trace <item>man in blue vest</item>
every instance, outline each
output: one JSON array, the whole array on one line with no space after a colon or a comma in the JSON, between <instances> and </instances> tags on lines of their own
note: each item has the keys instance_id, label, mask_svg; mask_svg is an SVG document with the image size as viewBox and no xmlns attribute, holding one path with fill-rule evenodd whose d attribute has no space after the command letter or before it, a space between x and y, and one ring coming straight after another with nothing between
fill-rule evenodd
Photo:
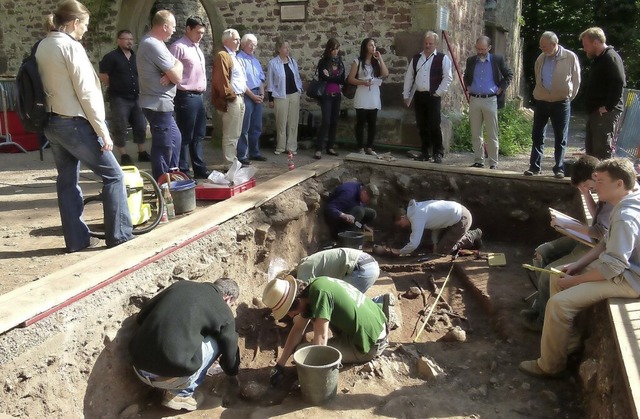
<instances>
[{"instance_id":1,"label":"man in blue vest","mask_svg":"<svg viewBox=\"0 0 640 419\"><path fill-rule=\"evenodd\" d=\"M422 144L422 155L420 160L429 161L433 152L433 163L442 163L444 151L441 128L441 96L446 93L452 80L451 61L448 56L436 51L436 47L439 37L435 32L427 31L423 39L423 51L413 57L408 66L404 81L403 96L405 104L408 108L414 100L416 121Z\"/></svg>"},{"instance_id":2,"label":"man in blue vest","mask_svg":"<svg viewBox=\"0 0 640 419\"><path fill-rule=\"evenodd\" d=\"M491 39L486 36L482 36L477 39L475 47L477 54L467 59L464 77L466 89L470 97L469 114L473 147L475 160L471 167L484 168L484 150L483 143L487 145L490 169L497 169L499 144L498 139L498 109L503 108L505 104L505 92L513 77L513 72L506 64L502 56L488 53L491 49ZM483 142L483 121L487 134L487 141Z\"/></svg>"}]
</instances>

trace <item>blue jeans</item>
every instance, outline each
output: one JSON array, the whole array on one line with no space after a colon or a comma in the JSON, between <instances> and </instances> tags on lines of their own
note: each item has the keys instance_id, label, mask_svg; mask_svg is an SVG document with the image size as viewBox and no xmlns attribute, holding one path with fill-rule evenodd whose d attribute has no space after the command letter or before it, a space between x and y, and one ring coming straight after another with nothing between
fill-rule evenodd
<instances>
[{"instance_id":1,"label":"blue jeans","mask_svg":"<svg viewBox=\"0 0 640 419\"><path fill-rule=\"evenodd\" d=\"M82 219L83 209L83 196L78 183L80 162L101 178L103 183L102 193L106 244L109 248L115 246L132 238L132 223L128 206L123 173L113 153L101 151L98 137L89 122L82 117L66 118L52 116L44 132L51 146L58 174L56 182L58 202L66 248L71 252L80 250L89 246L90 239L88 227Z\"/></svg>"},{"instance_id":2,"label":"blue jeans","mask_svg":"<svg viewBox=\"0 0 640 419\"><path fill-rule=\"evenodd\" d=\"M190 156L194 174L203 176L207 174L207 168L203 158L202 143L206 134L206 112L202 94L198 94L178 91L174 101L175 107L176 121L181 133L182 139L179 161L179 170L187 174L190 174L189 165L189 156Z\"/></svg>"},{"instance_id":3,"label":"blue jeans","mask_svg":"<svg viewBox=\"0 0 640 419\"><path fill-rule=\"evenodd\" d=\"M555 164L553 168L553 173L564 172L564 161L567 143L570 113L571 109L570 101L568 99L563 101L555 102L536 101L535 105L532 132L532 148L529 169L533 171L540 171L544 147L544 140L547 122L550 120L554 132L555 144L555 150L554 152Z\"/></svg>"},{"instance_id":4,"label":"blue jeans","mask_svg":"<svg viewBox=\"0 0 640 419\"><path fill-rule=\"evenodd\" d=\"M146 137L146 121L142 110L139 106L137 100L131 100L119 97L111 96L109 100L110 104L111 117L110 120L111 124L109 128L115 147L125 147L126 141L127 128L130 124L133 133L134 143L139 144L144 144Z\"/></svg>"},{"instance_id":5,"label":"blue jeans","mask_svg":"<svg viewBox=\"0 0 640 419\"><path fill-rule=\"evenodd\" d=\"M143 109L144 114L150 124L152 139L151 156L152 176L157 180L163 173L168 173L171 168L178 167L181 145L181 134L173 116L173 112L161 112L148 109Z\"/></svg>"},{"instance_id":6,"label":"blue jeans","mask_svg":"<svg viewBox=\"0 0 640 419\"><path fill-rule=\"evenodd\" d=\"M262 132L262 122L263 108L262 103L256 103L246 95L244 96L245 110L241 135L238 141L237 148L237 156L238 160L243 161L252 158L261 157L261 153L259 147L259 139ZM254 93L259 93L259 89L253 89Z\"/></svg>"},{"instance_id":7,"label":"blue jeans","mask_svg":"<svg viewBox=\"0 0 640 419\"><path fill-rule=\"evenodd\" d=\"M202 355L202 363L199 369L190 376L186 377L178 377L167 379L170 377L161 377L155 374L143 370L137 369L134 365L134 370L139 379L145 383L153 387L167 390L175 395L186 397L193 395L196 389L205 380L207 371L220 355L220 350L216 340L211 337L208 337L203 340L201 347ZM160 380L156 379L163 378Z\"/></svg>"},{"instance_id":8,"label":"blue jeans","mask_svg":"<svg viewBox=\"0 0 640 419\"><path fill-rule=\"evenodd\" d=\"M335 96L323 95L320 101L322 117L322 122L316 142L316 151L321 151L326 138L326 150L332 149L334 146L336 138L337 126L340 110L341 98L341 94L337 93Z\"/></svg>"},{"instance_id":9,"label":"blue jeans","mask_svg":"<svg viewBox=\"0 0 640 419\"><path fill-rule=\"evenodd\" d=\"M353 286L361 292L364 293L375 283L379 276L380 270L377 262L373 262L362 265L358 263L352 273L346 275L343 280ZM377 297L373 298L374 302L381 302Z\"/></svg>"}]
</instances>

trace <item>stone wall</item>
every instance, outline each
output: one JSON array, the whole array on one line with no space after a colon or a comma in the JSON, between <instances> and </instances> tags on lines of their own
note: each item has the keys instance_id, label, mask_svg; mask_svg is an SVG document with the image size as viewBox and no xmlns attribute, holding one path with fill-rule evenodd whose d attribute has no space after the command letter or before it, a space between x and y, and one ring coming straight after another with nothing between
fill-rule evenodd
<instances>
[{"instance_id":1,"label":"stone wall","mask_svg":"<svg viewBox=\"0 0 640 419\"><path fill-rule=\"evenodd\" d=\"M382 87L383 108L402 107L402 86L409 58L421 49L421 37L425 30L438 29L432 26L433 20L428 19L428 6L440 6L448 9L447 32L450 43L448 47L442 38L438 49L449 53L460 66L459 71L464 72L463 63L468 56L474 54L474 40L485 32L484 0L364 0L345 0L341 1L319 0L300 1L306 8L306 20L301 22L282 22L280 16L281 3L276 0L257 0L249 2L241 0L182 0L85 0L85 4L93 12L89 30L82 42L96 67L101 57L114 47L115 31L124 28L131 29L138 41L148 29L150 17L155 10L166 8L176 13L178 27L174 39L183 34L185 18L193 13L209 19L210 25L203 41L203 48L209 64L214 51L220 48L220 34L226 27L235 27L241 34L253 31L259 38L259 48L256 54L265 66L272 56L276 37L284 37L290 41L292 54L300 64L303 82L310 80L327 39L334 36L340 41L345 63L349 64L358 53L361 40L367 37L375 38L391 74ZM33 1L0 0L0 14L8 17L0 29L0 74L15 74L21 61L32 45L44 32L42 23L45 15L55 8L57 0ZM520 9L521 0L499 2L500 14L496 19L506 36L504 53L519 75L519 23L516 17ZM454 79L449 93L443 100L443 113L458 114L467 106L461 84L454 68ZM395 143L410 144L402 138L415 136L415 129L398 129L398 136L387 140ZM413 112L407 110L397 124L414 127ZM304 97L302 107L317 109L317 104ZM343 108L352 108L351 100L343 100ZM511 97L518 91L514 86L509 92Z\"/></svg>"}]
</instances>

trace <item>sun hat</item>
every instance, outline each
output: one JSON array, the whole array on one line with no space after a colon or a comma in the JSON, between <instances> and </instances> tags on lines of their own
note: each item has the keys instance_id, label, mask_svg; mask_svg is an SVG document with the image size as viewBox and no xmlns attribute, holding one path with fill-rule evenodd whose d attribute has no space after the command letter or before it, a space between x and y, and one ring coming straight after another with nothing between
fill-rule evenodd
<instances>
[{"instance_id":1,"label":"sun hat","mask_svg":"<svg viewBox=\"0 0 640 419\"><path fill-rule=\"evenodd\" d=\"M297 293L297 285L296 280L292 275L288 275L283 279L277 278L268 282L264 290L262 300L264 304L272 310L272 316L277 320L282 319L288 312L292 305Z\"/></svg>"}]
</instances>

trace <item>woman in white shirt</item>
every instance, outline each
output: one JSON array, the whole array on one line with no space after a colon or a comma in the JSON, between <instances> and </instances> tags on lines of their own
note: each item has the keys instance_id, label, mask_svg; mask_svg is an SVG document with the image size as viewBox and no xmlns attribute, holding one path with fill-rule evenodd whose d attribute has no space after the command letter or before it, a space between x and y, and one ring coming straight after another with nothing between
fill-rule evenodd
<instances>
[{"instance_id":1,"label":"woman in white shirt","mask_svg":"<svg viewBox=\"0 0 640 419\"><path fill-rule=\"evenodd\" d=\"M276 155L286 152L297 153L297 144L300 103L300 96L302 89L302 84L297 63L290 55L289 41L278 39L276 43L276 56L268 63L267 78L267 91L270 109L275 107L275 112L277 135Z\"/></svg>"},{"instance_id":2,"label":"woman in white shirt","mask_svg":"<svg viewBox=\"0 0 640 419\"><path fill-rule=\"evenodd\" d=\"M48 17L47 24L51 32L39 44L35 55L47 100L47 108L51 113L51 117L44 131L52 150L58 174L56 184L64 238L67 251L73 252L89 247L94 247L100 242L90 237L88 228L82 219L83 207L83 196L78 184L80 161L103 180L102 191L106 247L113 247L132 238L132 224L128 206L123 173L112 151L113 143L105 122L104 102L99 79L80 41L87 30L89 19L89 10L76 0L68 0L59 4L55 12Z\"/></svg>"},{"instance_id":3,"label":"woman in white shirt","mask_svg":"<svg viewBox=\"0 0 640 419\"><path fill-rule=\"evenodd\" d=\"M372 148L375 139L376 131L377 111L381 109L380 88L383 78L387 77L389 73L380 53L376 48L375 40L371 38L365 38L361 44L359 57L353 60L347 82L358 87L353 101L356 112L356 136L359 152L363 154L376 155ZM363 146L365 122L367 126L367 139L366 148Z\"/></svg>"}]
</instances>

